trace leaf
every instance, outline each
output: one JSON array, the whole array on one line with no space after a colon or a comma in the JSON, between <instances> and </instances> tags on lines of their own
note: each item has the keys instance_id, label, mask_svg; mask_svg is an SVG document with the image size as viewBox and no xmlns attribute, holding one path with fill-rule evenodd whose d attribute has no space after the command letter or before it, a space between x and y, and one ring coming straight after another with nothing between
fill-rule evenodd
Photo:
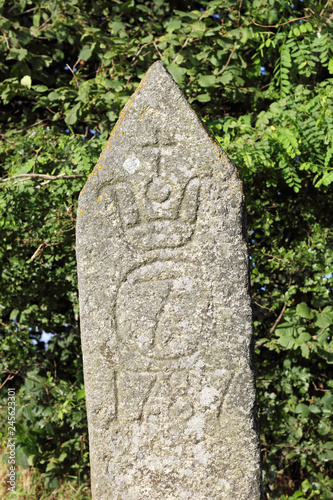
<instances>
[{"instance_id":1,"label":"leaf","mask_svg":"<svg viewBox=\"0 0 333 500\"><path fill-rule=\"evenodd\" d=\"M200 85L200 86L205 87L213 86L215 83L215 76L213 75L199 75L199 79L198 81Z\"/></svg>"},{"instance_id":2,"label":"leaf","mask_svg":"<svg viewBox=\"0 0 333 500\"><path fill-rule=\"evenodd\" d=\"M299 341L297 342L303 343L309 341L311 339L311 335L309 333L302 331L304 332L301 332L297 340Z\"/></svg>"},{"instance_id":3,"label":"leaf","mask_svg":"<svg viewBox=\"0 0 333 500\"><path fill-rule=\"evenodd\" d=\"M321 420L318 425L318 433L322 436L324 436L330 433L331 429L331 428L328 424Z\"/></svg>"},{"instance_id":4,"label":"leaf","mask_svg":"<svg viewBox=\"0 0 333 500\"><path fill-rule=\"evenodd\" d=\"M201 94L197 96L197 100L200 102L208 102L212 99L211 98L209 94Z\"/></svg>"},{"instance_id":5,"label":"leaf","mask_svg":"<svg viewBox=\"0 0 333 500\"><path fill-rule=\"evenodd\" d=\"M53 458L49 461L49 462L46 467L46 472L48 472L56 468L58 464L57 465L58 460Z\"/></svg>"},{"instance_id":6,"label":"leaf","mask_svg":"<svg viewBox=\"0 0 333 500\"><path fill-rule=\"evenodd\" d=\"M328 65L328 70L330 74L333 74L333 59L330 59Z\"/></svg>"},{"instance_id":7,"label":"leaf","mask_svg":"<svg viewBox=\"0 0 333 500\"><path fill-rule=\"evenodd\" d=\"M49 422L47 422L45 426L45 429L48 435L50 436L54 436L55 434L52 424ZM45 414L43 411L43 416L44 418Z\"/></svg>"},{"instance_id":8,"label":"leaf","mask_svg":"<svg viewBox=\"0 0 333 500\"><path fill-rule=\"evenodd\" d=\"M38 12L32 16L33 20L33 26L35 27L39 27L40 23L40 13Z\"/></svg>"},{"instance_id":9,"label":"leaf","mask_svg":"<svg viewBox=\"0 0 333 500\"><path fill-rule=\"evenodd\" d=\"M94 47L85 45L81 50L78 57L82 60L84 61L88 61L92 55L92 52L93 48Z\"/></svg>"},{"instance_id":10,"label":"leaf","mask_svg":"<svg viewBox=\"0 0 333 500\"><path fill-rule=\"evenodd\" d=\"M27 457L27 462L29 466L33 466L36 458L36 455L29 455L28 459Z\"/></svg>"},{"instance_id":11,"label":"leaf","mask_svg":"<svg viewBox=\"0 0 333 500\"><path fill-rule=\"evenodd\" d=\"M321 409L316 405L312 404L309 407L309 411L312 413L317 414L321 413Z\"/></svg>"},{"instance_id":12,"label":"leaf","mask_svg":"<svg viewBox=\"0 0 333 500\"><path fill-rule=\"evenodd\" d=\"M320 187L322 185L326 186L330 185L333 181L333 172L331 171L327 171L329 172L324 172L322 177L315 185L316 187Z\"/></svg>"},{"instance_id":13,"label":"leaf","mask_svg":"<svg viewBox=\"0 0 333 500\"><path fill-rule=\"evenodd\" d=\"M333 348L329 346L327 346L327 349L323 348L322 346L318 346L317 349L318 354L324 359L325 359L328 364L333 364Z\"/></svg>"},{"instance_id":14,"label":"leaf","mask_svg":"<svg viewBox=\"0 0 333 500\"><path fill-rule=\"evenodd\" d=\"M225 71L223 74L216 79L216 82L221 83L225 85L226 85L232 81L234 77L233 73L229 71Z\"/></svg>"},{"instance_id":15,"label":"leaf","mask_svg":"<svg viewBox=\"0 0 333 500\"><path fill-rule=\"evenodd\" d=\"M15 309L12 310L10 314L10 320L16 320L16 319L18 316L20 311L19 310L15 308Z\"/></svg>"},{"instance_id":16,"label":"leaf","mask_svg":"<svg viewBox=\"0 0 333 500\"><path fill-rule=\"evenodd\" d=\"M63 462L66 458L67 457L67 453L63 452L64 453L61 453L58 459L59 462Z\"/></svg>"},{"instance_id":17,"label":"leaf","mask_svg":"<svg viewBox=\"0 0 333 500\"><path fill-rule=\"evenodd\" d=\"M18 50L18 60L20 61L24 59L25 59L28 54L28 51L26 49L22 48Z\"/></svg>"},{"instance_id":18,"label":"leaf","mask_svg":"<svg viewBox=\"0 0 333 500\"><path fill-rule=\"evenodd\" d=\"M294 328L292 326L288 326L287 327L288 323L283 323L283 324L279 326L276 330L276 335L281 338L278 338L278 343L287 349L292 349L295 343L295 340L293 336L294 332Z\"/></svg>"},{"instance_id":19,"label":"leaf","mask_svg":"<svg viewBox=\"0 0 333 500\"><path fill-rule=\"evenodd\" d=\"M20 82L21 84L29 89L31 88L32 81L30 76L28 75L27 75L23 77Z\"/></svg>"},{"instance_id":20,"label":"leaf","mask_svg":"<svg viewBox=\"0 0 333 500\"><path fill-rule=\"evenodd\" d=\"M81 389L77 391L76 394L76 398L81 399L85 398L85 389Z\"/></svg>"},{"instance_id":21,"label":"leaf","mask_svg":"<svg viewBox=\"0 0 333 500\"><path fill-rule=\"evenodd\" d=\"M119 22L118 20L111 23L111 27L112 31L116 34L120 31L125 29L125 25L120 21ZM113 55L116 55L117 51L116 53Z\"/></svg>"},{"instance_id":22,"label":"leaf","mask_svg":"<svg viewBox=\"0 0 333 500\"><path fill-rule=\"evenodd\" d=\"M295 339L291 337L283 336L282 337L278 339L278 343L287 349L291 349L294 345L295 343Z\"/></svg>"},{"instance_id":23,"label":"leaf","mask_svg":"<svg viewBox=\"0 0 333 500\"><path fill-rule=\"evenodd\" d=\"M47 86L43 85L35 85L34 87L33 85L33 90L35 90L37 92L45 92L49 90L49 88Z\"/></svg>"},{"instance_id":24,"label":"leaf","mask_svg":"<svg viewBox=\"0 0 333 500\"><path fill-rule=\"evenodd\" d=\"M151 41L152 43L153 37L154 39L153 35L147 35L149 36L145 37L141 40L141 44L149 44Z\"/></svg>"},{"instance_id":25,"label":"leaf","mask_svg":"<svg viewBox=\"0 0 333 500\"><path fill-rule=\"evenodd\" d=\"M58 488L59 484L59 480L55 474L53 473L55 472L49 472L44 474L44 481L45 487L51 490L54 490Z\"/></svg>"},{"instance_id":26,"label":"leaf","mask_svg":"<svg viewBox=\"0 0 333 500\"><path fill-rule=\"evenodd\" d=\"M307 31L307 29L305 23L301 23L299 27L299 28L302 33L306 33Z\"/></svg>"},{"instance_id":27,"label":"leaf","mask_svg":"<svg viewBox=\"0 0 333 500\"><path fill-rule=\"evenodd\" d=\"M313 318L313 314L305 302L301 302L303 303L298 304L296 308L296 314L301 317L308 319L312 319Z\"/></svg>"},{"instance_id":28,"label":"leaf","mask_svg":"<svg viewBox=\"0 0 333 500\"><path fill-rule=\"evenodd\" d=\"M181 84L183 83L185 74L186 73L186 69L180 67L173 63L172 63L167 66L167 69L171 74L176 82L176 83Z\"/></svg>"},{"instance_id":29,"label":"leaf","mask_svg":"<svg viewBox=\"0 0 333 500\"><path fill-rule=\"evenodd\" d=\"M125 12L127 12L131 10L135 5L135 4L134 0L128 0L128 1L122 4L121 9Z\"/></svg>"},{"instance_id":30,"label":"leaf","mask_svg":"<svg viewBox=\"0 0 333 500\"><path fill-rule=\"evenodd\" d=\"M309 358L309 348L304 342L302 345L301 343L300 349L301 347L302 356L305 358Z\"/></svg>"},{"instance_id":31,"label":"leaf","mask_svg":"<svg viewBox=\"0 0 333 500\"><path fill-rule=\"evenodd\" d=\"M138 10L142 10L142 11L147 13L150 14L152 13L152 10L146 6L145 5L137 4L136 7Z\"/></svg>"},{"instance_id":32,"label":"leaf","mask_svg":"<svg viewBox=\"0 0 333 500\"><path fill-rule=\"evenodd\" d=\"M108 112L107 115L108 119L112 122L116 121L117 117L116 113L115 113L112 111Z\"/></svg>"},{"instance_id":33,"label":"leaf","mask_svg":"<svg viewBox=\"0 0 333 500\"><path fill-rule=\"evenodd\" d=\"M310 412L309 407L306 405L302 403L300 404L298 404L295 409L295 413L301 414L302 418L303 417L307 416Z\"/></svg>"},{"instance_id":34,"label":"leaf","mask_svg":"<svg viewBox=\"0 0 333 500\"><path fill-rule=\"evenodd\" d=\"M32 36L33 37L37 38L42 35L42 33L37 27L31 26L30 28L30 32Z\"/></svg>"},{"instance_id":35,"label":"leaf","mask_svg":"<svg viewBox=\"0 0 333 500\"><path fill-rule=\"evenodd\" d=\"M321 313L316 313L316 317L315 324L321 329L326 328L333 324L333 312L326 310L329 308L325 308Z\"/></svg>"},{"instance_id":36,"label":"leaf","mask_svg":"<svg viewBox=\"0 0 333 500\"><path fill-rule=\"evenodd\" d=\"M202 38L204 36L206 29L206 25L205 23L201 21L197 21L191 25L191 35L194 37Z\"/></svg>"},{"instance_id":37,"label":"leaf","mask_svg":"<svg viewBox=\"0 0 333 500\"><path fill-rule=\"evenodd\" d=\"M182 24L180 20L174 20L174 19L165 23L165 27L167 32L171 32L175 30L179 30Z\"/></svg>"},{"instance_id":38,"label":"leaf","mask_svg":"<svg viewBox=\"0 0 333 500\"><path fill-rule=\"evenodd\" d=\"M329 450L324 453L324 460L327 461L333 461L333 450Z\"/></svg>"},{"instance_id":39,"label":"leaf","mask_svg":"<svg viewBox=\"0 0 333 500\"><path fill-rule=\"evenodd\" d=\"M74 125L77 121L78 119L77 114L81 106L81 104L79 103L72 108L71 108L70 112L68 112L66 116L65 121L67 125Z\"/></svg>"},{"instance_id":40,"label":"leaf","mask_svg":"<svg viewBox=\"0 0 333 500\"><path fill-rule=\"evenodd\" d=\"M53 91L48 94L48 99L52 101L59 99L61 97L59 93L55 91Z\"/></svg>"}]
</instances>

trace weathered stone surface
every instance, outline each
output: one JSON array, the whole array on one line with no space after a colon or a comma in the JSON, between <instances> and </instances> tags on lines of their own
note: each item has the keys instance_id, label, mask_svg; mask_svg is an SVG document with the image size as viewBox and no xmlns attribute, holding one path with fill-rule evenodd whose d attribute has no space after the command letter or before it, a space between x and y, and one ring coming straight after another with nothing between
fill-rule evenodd
<instances>
[{"instance_id":1,"label":"weathered stone surface","mask_svg":"<svg viewBox=\"0 0 333 500\"><path fill-rule=\"evenodd\" d=\"M99 161L80 196L77 227L77 251L81 316L81 327L90 442L93 496L95 500L142 499L195 499L260 500L260 465L254 405L255 395L251 352L252 330L248 275L248 260L244 232L242 187L235 168L215 141L207 132L162 64L158 62L152 66L123 110Z\"/></svg>"}]
</instances>

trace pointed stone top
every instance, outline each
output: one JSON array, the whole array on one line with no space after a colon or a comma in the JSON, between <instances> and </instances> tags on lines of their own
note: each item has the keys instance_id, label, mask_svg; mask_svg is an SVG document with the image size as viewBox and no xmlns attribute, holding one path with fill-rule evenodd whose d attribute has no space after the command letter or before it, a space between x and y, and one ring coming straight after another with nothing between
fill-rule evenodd
<instances>
[{"instance_id":1,"label":"pointed stone top","mask_svg":"<svg viewBox=\"0 0 333 500\"><path fill-rule=\"evenodd\" d=\"M182 107L190 113L198 120L198 124L202 125L200 121L188 103L179 87L162 62L158 60L150 67L142 79L139 85L128 101L120 114L119 119L112 134L117 130L117 126L121 124L126 115L131 114L141 113L140 118L144 119L148 109L153 110L153 109L162 111L163 110L167 113L177 113L179 110L179 101L182 101ZM169 125L169 118L165 124Z\"/></svg>"},{"instance_id":2,"label":"pointed stone top","mask_svg":"<svg viewBox=\"0 0 333 500\"><path fill-rule=\"evenodd\" d=\"M164 90L168 88L173 86L178 87L172 76L167 70L162 61L159 60L152 64L142 79L139 85L134 93L130 99L134 99L136 95L144 89L147 85L151 86L155 86L159 87L159 91Z\"/></svg>"},{"instance_id":3,"label":"pointed stone top","mask_svg":"<svg viewBox=\"0 0 333 500\"><path fill-rule=\"evenodd\" d=\"M157 60L156 62L151 65L147 72L145 76L146 76L151 73L156 72L166 73L166 74L170 75L170 74L166 69L164 65L161 60Z\"/></svg>"},{"instance_id":4,"label":"pointed stone top","mask_svg":"<svg viewBox=\"0 0 333 500\"><path fill-rule=\"evenodd\" d=\"M157 60L148 70L136 90L127 102L122 111L96 167L89 177L88 182L83 191L95 191L96 183L111 180L119 182L128 178L132 181L139 175L140 179L144 171L150 176L152 156L160 155L158 170L170 157L171 152L181 166L176 167L189 177L196 175L218 161L223 163L224 176L237 175L236 171L216 141L188 103L181 90L160 60ZM125 165L131 165L128 169Z\"/></svg>"},{"instance_id":5,"label":"pointed stone top","mask_svg":"<svg viewBox=\"0 0 333 500\"><path fill-rule=\"evenodd\" d=\"M152 64L142 79L136 91L141 91L144 86L149 83L151 85L161 86L161 87L165 86L165 90L171 87L175 87L179 89L178 84L174 80L172 76L166 68L162 61L159 60ZM183 97L184 97L181 91L180 91Z\"/></svg>"}]
</instances>

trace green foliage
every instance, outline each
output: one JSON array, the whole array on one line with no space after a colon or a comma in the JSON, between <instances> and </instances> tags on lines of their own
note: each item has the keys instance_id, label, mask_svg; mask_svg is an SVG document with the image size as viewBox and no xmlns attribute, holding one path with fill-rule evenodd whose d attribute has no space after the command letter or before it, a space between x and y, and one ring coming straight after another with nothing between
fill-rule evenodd
<instances>
[{"instance_id":1,"label":"green foliage","mask_svg":"<svg viewBox=\"0 0 333 500\"><path fill-rule=\"evenodd\" d=\"M47 127L30 130L23 136L17 134L15 142L9 141L2 153L6 170L0 193L2 246L0 250L2 279L1 296L2 327L1 354L1 367L4 374L15 375L15 385L17 389L17 463L22 466L38 466L44 473L46 485L53 488L58 486L58 475L67 473L79 480L88 476L87 427L84 401L82 397L83 380L78 318L77 287L74 244L75 208L77 194L91 167L91 160L97 160L100 148L98 141L84 141L76 135L59 134ZM54 335L46 348L41 338L44 331ZM43 177L28 177L32 173ZM64 175L73 175L69 180Z\"/></svg>"},{"instance_id":2,"label":"green foliage","mask_svg":"<svg viewBox=\"0 0 333 500\"><path fill-rule=\"evenodd\" d=\"M187 98L241 171L247 198L259 403L265 485L270 498L329 499L333 488L328 466L332 458L332 385L328 371L332 363L332 280L333 254L332 235L333 75L332 6L317 0L287 2L280 0L144 1L110 2L106 0L39 0L0 0L0 79L1 175L0 193L1 273L0 304L1 368L4 377L14 377L10 383L17 388L18 405L17 422L19 459L23 466L39 466L49 487L55 487L59 476L69 473L80 481L87 473L87 439L84 407L74 246L75 214L78 194L94 164L120 111L151 63L160 58L184 91ZM43 331L54 334L47 348L42 340Z\"/></svg>"},{"instance_id":3,"label":"green foliage","mask_svg":"<svg viewBox=\"0 0 333 500\"><path fill-rule=\"evenodd\" d=\"M78 487L75 481L71 478L61 479L59 486L52 488L52 492L45 484L44 476L39 470L34 467L24 468L17 466L16 475L16 483L15 492L12 493L7 491L8 470L7 464L6 449L0 451L0 496L8 500L27 499L32 500L36 499L41 500L87 500L91 498L90 490L87 483L83 483Z\"/></svg>"}]
</instances>

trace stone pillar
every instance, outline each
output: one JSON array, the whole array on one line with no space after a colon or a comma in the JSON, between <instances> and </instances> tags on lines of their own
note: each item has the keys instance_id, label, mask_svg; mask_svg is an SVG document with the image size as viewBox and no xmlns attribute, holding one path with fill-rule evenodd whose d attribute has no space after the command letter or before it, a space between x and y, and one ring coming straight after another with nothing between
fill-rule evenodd
<instances>
[{"instance_id":1,"label":"stone pillar","mask_svg":"<svg viewBox=\"0 0 333 500\"><path fill-rule=\"evenodd\" d=\"M235 168L199 119L162 63L153 64L124 108L100 158L80 196L77 226L77 252L83 358L89 429L93 499L98 500L192 499L258 500L262 498L258 431L255 413L255 388L252 361L252 324L242 185Z\"/></svg>"}]
</instances>

